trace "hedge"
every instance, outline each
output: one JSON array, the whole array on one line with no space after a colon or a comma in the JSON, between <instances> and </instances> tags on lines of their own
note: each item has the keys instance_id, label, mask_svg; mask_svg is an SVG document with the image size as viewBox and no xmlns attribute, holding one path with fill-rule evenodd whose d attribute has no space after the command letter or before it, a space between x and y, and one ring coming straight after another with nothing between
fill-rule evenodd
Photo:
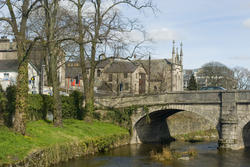
<instances>
[{"instance_id":1,"label":"hedge","mask_svg":"<svg viewBox=\"0 0 250 167\"><path fill-rule=\"evenodd\" d=\"M33 94L29 94L28 97L27 116L27 120L38 120L42 119L46 120L47 114L48 112L52 112L53 105L53 101L52 97L47 95ZM81 92L80 92L75 91L70 94L70 96L61 96L62 104L62 115L64 119L68 119L70 118L82 120L84 116L84 110L82 106L83 102L83 96ZM4 105L2 106L7 106L2 110L4 110L3 114L4 116L5 124L8 126L12 126L12 118L14 114L15 110L15 104L16 88L15 86L11 86L7 88L6 92L1 92L3 96L5 96L6 100Z\"/></svg>"}]
</instances>

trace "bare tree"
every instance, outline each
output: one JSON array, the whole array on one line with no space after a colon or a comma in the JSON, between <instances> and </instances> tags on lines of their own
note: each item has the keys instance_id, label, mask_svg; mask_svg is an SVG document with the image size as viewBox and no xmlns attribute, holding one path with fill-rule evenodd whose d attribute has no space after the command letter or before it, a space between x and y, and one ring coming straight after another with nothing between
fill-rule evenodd
<instances>
[{"instance_id":1,"label":"bare tree","mask_svg":"<svg viewBox=\"0 0 250 167\"><path fill-rule=\"evenodd\" d=\"M32 47L36 39L32 42L27 39L27 34L26 34L28 18L29 18L31 12L37 8L38 0L31 1L31 0L16 1L6 0L0 0L0 7L1 11L6 10L7 13L1 12L2 16L0 17L0 21L7 23L10 27L13 34L15 38L17 46L17 55L19 64L18 71L17 82L16 105L16 109L14 118L13 130L24 135L25 133L25 118L27 107L28 83L28 58Z\"/></svg>"},{"instance_id":2,"label":"bare tree","mask_svg":"<svg viewBox=\"0 0 250 167\"><path fill-rule=\"evenodd\" d=\"M92 112L94 109L94 92L95 70L98 63L98 56L103 53L106 53L119 46L120 49L125 50L126 45L122 39L122 33L130 31L135 28L134 26L137 21L128 20L125 25L124 20L123 20L117 7L121 5L125 5L139 10L145 8L152 8L153 6L150 0L146 1L142 0L112 0L107 3L100 0L69 0L77 9L77 28L78 36L76 42L79 46L80 60L80 64L82 69L82 73L84 85L85 103L85 108L88 112ZM90 65L90 73L88 78L87 76L87 63L91 64ZM130 24L132 26L127 26Z\"/></svg>"},{"instance_id":3,"label":"bare tree","mask_svg":"<svg viewBox=\"0 0 250 167\"><path fill-rule=\"evenodd\" d=\"M250 71L248 69L241 67L237 67L233 68L235 79L237 83L236 86L237 89L242 90L249 90L250 88Z\"/></svg>"},{"instance_id":4,"label":"bare tree","mask_svg":"<svg viewBox=\"0 0 250 167\"><path fill-rule=\"evenodd\" d=\"M62 48L64 41L70 40L67 35L70 31L68 29L70 22L68 18L69 14L59 6L59 0L43 0L41 1L44 13L44 24L41 35L42 36L47 49L48 54L47 59L47 73L49 83L52 85L53 91L53 109L54 119L53 121L55 126L62 126L62 115L61 100L59 91L60 85L58 73L59 68L64 65L65 61L65 56L64 52Z\"/></svg>"}]
</instances>

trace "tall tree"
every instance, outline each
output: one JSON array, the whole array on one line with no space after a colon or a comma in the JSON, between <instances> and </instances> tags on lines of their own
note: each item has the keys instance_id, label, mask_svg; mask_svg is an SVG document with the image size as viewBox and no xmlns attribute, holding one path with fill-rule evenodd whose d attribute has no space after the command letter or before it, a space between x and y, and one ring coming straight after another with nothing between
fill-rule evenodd
<instances>
[{"instance_id":1,"label":"tall tree","mask_svg":"<svg viewBox=\"0 0 250 167\"><path fill-rule=\"evenodd\" d=\"M142 0L113 0L106 3L100 0L69 0L74 4L77 9L77 29L78 37L76 41L79 46L80 60L80 64L82 69L82 73L84 85L85 104L85 108L88 112L92 112L94 109L94 93L95 73L98 57L98 55L104 52L101 48L107 49L107 45L111 46L113 43L113 46L118 46L121 42L121 38L119 38L119 35L134 28L133 26L128 29L127 25L132 22L125 24L123 23L118 10L117 6L124 4L128 6L139 10L147 7L152 8L152 4L150 0L146 1ZM90 66L90 70L89 77L87 75L87 62ZM89 6L89 10L87 9Z\"/></svg>"},{"instance_id":2,"label":"tall tree","mask_svg":"<svg viewBox=\"0 0 250 167\"><path fill-rule=\"evenodd\" d=\"M17 82L16 105L13 128L15 131L24 135L25 133L25 118L27 107L28 84L28 58L32 47L34 43L27 39L27 33L26 35L27 28L27 24L30 14L36 7L38 0L33 1L29 0L16 1L6 0L0 0L0 10L8 10L7 15L0 16L0 21L6 22L10 27L15 39L17 47L17 55L19 64L18 71Z\"/></svg>"},{"instance_id":3,"label":"tall tree","mask_svg":"<svg viewBox=\"0 0 250 167\"><path fill-rule=\"evenodd\" d=\"M196 80L194 74L192 74L189 80L187 89L190 90L197 90L198 88Z\"/></svg>"},{"instance_id":4,"label":"tall tree","mask_svg":"<svg viewBox=\"0 0 250 167\"><path fill-rule=\"evenodd\" d=\"M55 126L62 126L62 117L61 100L59 92L59 82L57 69L59 60L60 47L56 39L57 22L59 6L59 0L43 0L42 3L45 15L45 33L46 39L45 43L48 51L48 63L49 71L48 76L52 85L53 91L53 122Z\"/></svg>"},{"instance_id":5,"label":"tall tree","mask_svg":"<svg viewBox=\"0 0 250 167\"><path fill-rule=\"evenodd\" d=\"M220 86L225 88L229 90L234 88L235 86L235 82L233 70L232 70L226 66L218 62L209 62L202 66L197 75L202 79L206 81L206 85L209 86Z\"/></svg>"}]
</instances>

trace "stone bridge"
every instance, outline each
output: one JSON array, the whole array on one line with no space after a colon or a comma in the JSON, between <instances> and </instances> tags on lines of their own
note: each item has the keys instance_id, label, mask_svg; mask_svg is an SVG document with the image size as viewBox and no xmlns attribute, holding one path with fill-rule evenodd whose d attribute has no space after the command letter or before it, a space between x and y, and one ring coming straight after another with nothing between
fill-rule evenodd
<instances>
[{"instance_id":1,"label":"stone bridge","mask_svg":"<svg viewBox=\"0 0 250 167\"><path fill-rule=\"evenodd\" d=\"M218 129L219 139L218 144L220 149L238 149L250 146L250 91L186 91L182 92L173 92L164 94L135 96L119 97L100 97L95 99L95 104L100 107L122 108L132 106L138 106L138 108L132 115L133 134L132 141L133 143L146 142L158 142L167 139L171 137L166 126L166 118L169 116L182 111L188 111L196 114L211 122L214 128Z\"/></svg>"}]
</instances>

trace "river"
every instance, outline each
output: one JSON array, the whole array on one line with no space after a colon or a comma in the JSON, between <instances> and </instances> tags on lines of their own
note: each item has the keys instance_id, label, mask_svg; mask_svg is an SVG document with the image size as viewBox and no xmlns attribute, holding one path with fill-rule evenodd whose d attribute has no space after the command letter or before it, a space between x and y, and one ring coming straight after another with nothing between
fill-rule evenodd
<instances>
[{"instance_id":1,"label":"river","mask_svg":"<svg viewBox=\"0 0 250 167\"><path fill-rule=\"evenodd\" d=\"M221 152L217 150L217 142L201 142L197 143L177 142L173 142L167 147L180 151L184 151L190 148L195 148L198 152L198 156L193 159L189 160L176 160L168 162L163 163L154 161L150 158L149 153L152 150L161 150L163 146L156 144L141 144L129 145L114 149L106 153L101 153L94 155L72 160L68 162L61 163L53 167L250 167L250 149L245 149L237 151L233 151Z\"/></svg>"}]
</instances>

